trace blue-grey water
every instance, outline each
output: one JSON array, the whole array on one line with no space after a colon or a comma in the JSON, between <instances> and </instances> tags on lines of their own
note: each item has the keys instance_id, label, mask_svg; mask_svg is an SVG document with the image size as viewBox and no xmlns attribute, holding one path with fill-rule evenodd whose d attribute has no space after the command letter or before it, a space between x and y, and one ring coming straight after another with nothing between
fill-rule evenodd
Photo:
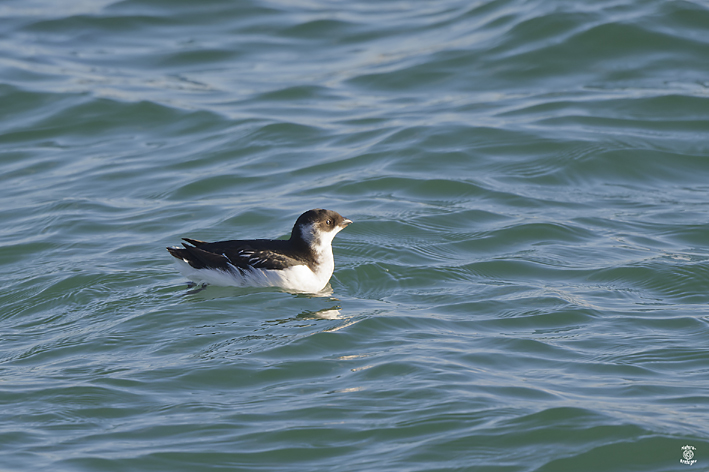
<instances>
[{"instance_id":1,"label":"blue-grey water","mask_svg":"<svg viewBox=\"0 0 709 472\"><path fill-rule=\"evenodd\" d=\"M178 0L2 0L0 14L0 471L159 471L659 471L706 470L709 465L709 6L705 1L627 0L588 2L521 0L470 1ZM314 298L273 289L214 287L191 291L164 249L186 237L210 240L287 236L298 214L316 206L335 210L355 221L334 242L336 266L330 292Z\"/></svg>"}]
</instances>

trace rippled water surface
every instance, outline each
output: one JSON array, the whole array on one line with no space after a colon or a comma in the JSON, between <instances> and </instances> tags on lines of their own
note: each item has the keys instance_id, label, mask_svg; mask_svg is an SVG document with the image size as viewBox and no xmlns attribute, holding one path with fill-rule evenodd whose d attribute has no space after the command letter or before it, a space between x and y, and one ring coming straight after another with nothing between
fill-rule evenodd
<instances>
[{"instance_id":1,"label":"rippled water surface","mask_svg":"<svg viewBox=\"0 0 709 472\"><path fill-rule=\"evenodd\" d=\"M377 470L628 471L705 470L709 455L709 5L699 1L405 1L163 0L87 1L6 0L0 3L0 261L2 268L0 299L0 470L9 471ZM209 240L286 236L299 213L313 207L331 208L356 221L334 240L336 266L330 292L311 297L270 289L213 287L191 292L163 248L187 237Z\"/></svg>"}]
</instances>

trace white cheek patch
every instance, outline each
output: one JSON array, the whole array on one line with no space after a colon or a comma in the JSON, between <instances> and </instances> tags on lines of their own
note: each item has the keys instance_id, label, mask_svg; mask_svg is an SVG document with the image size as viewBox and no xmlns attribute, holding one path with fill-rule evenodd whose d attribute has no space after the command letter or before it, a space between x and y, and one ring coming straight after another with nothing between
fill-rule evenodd
<instances>
[{"instance_id":1,"label":"white cheek patch","mask_svg":"<svg viewBox=\"0 0 709 472\"><path fill-rule=\"evenodd\" d=\"M304 225L300 227L301 232L301 236L304 241L309 244L309 245L313 243L316 238L315 233L316 235L316 227L312 224L307 224L309 225Z\"/></svg>"},{"instance_id":2,"label":"white cheek patch","mask_svg":"<svg viewBox=\"0 0 709 472\"><path fill-rule=\"evenodd\" d=\"M343 228L341 227L337 227L329 231L318 231L313 224L304 226L301 230L301 234L303 238L312 248L315 253L319 255L325 255L329 254L331 259L332 249L331 244L335 237Z\"/></svg>"}]
</instances>

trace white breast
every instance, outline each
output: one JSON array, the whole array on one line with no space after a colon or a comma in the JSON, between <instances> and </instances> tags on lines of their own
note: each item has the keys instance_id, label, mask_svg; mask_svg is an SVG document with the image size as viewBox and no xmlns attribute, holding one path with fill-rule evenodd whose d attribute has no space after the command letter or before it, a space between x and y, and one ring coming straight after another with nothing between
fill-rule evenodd
<instances>
[{"instance_id":1,"label":"white breast","mask_svg":"<svg viewBox=\"0 0 709 472\"><path fill-rule=\"evenodd\" d=\"M334 259L330 249L329 258L323 257L314 272L307 265L297 265L281 270L252 269L244 271L227 271L215 269L195 269L185 262L177 260L178 269L182 275L196 283L203 283L220 286L255 287L279 287L287 290L310 293L320 292L327 284L331 277L334 270Z\"/></svg>"}]
</instances>

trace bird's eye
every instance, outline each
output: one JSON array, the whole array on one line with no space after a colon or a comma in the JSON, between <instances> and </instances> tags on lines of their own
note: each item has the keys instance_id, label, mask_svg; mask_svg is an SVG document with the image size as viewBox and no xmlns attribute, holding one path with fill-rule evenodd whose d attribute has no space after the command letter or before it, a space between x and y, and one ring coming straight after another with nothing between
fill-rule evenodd
<instances>
[{"instance_id":1,"label":"bird's eye","mask_svg":"<svg viewBox=\"0 0 709 472\"><path fill-rule=\"evenodd\" d=\"M326 222L327 225L332 225L332 220L328 219Z\"/></svg>"}]
</instances>

